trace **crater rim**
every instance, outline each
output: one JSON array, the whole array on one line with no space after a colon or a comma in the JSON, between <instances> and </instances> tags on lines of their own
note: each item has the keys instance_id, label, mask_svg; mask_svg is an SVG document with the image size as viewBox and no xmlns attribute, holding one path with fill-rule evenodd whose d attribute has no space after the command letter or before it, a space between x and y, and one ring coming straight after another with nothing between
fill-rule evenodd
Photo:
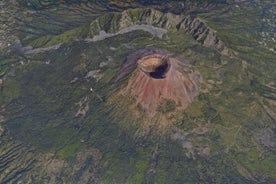
<instances>
[{"instance_id":1,"label":"crater rim","mask_svg":"<svg viewBox=\"0 0 276 184\"><path fill-rule=\"evenodd\" d=\"M137 64L138 68L147 75L152 78L157 79L162 79L166 78L166 75L170 68L170 61L168 55L155 54L151 54L138 59Z\"/></svg>"}]
</instances>

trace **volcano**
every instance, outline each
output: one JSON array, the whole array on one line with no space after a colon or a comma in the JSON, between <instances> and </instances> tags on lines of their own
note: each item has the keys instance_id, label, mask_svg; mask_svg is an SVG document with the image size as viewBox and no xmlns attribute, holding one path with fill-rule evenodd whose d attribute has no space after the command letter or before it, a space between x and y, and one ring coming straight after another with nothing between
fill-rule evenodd
<instances>
[{"instance_id":1,"label":"volcano","mask_svg":"<svg viewBox=\"0 0 276 184\"><path fill-rule=\"evenodd\" d=\"M184 60L174 56L170 53L164 50L153 48L146 48L135 52L128 57L125 66L122 68L120 78L121 78L128 73L131 73L126 86L122 89L121 94L126 95L130 95L135 101L136 106L142 107L143 111L145 112L147 117L153 117L157 114L173 113L177 110L184 109L190 104L198 93L199 89L199 73L192 70L190 65Z\"/></svg>"}]
</instances>

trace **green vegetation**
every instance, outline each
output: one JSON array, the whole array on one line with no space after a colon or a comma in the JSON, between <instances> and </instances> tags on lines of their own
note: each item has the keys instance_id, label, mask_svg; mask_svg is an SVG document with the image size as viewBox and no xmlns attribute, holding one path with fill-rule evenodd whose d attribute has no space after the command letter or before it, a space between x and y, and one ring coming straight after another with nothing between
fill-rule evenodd
<instances>
[{"instance_id":1,"label":"green vegetation","mask_svg":"<svg viewBox=\"0 0 276 184\"><path fill-rule=\"evenodd\" d=\"M27 54L15 52L1 52L0 61L0 78L4 81L0 93L0 119L4 116L6 120L0 127L4 129L0 143L0 158L1 164L0 183L16 183L30 181L34 183L68 183L75 181L88 184L87 180L97 183L245 183L276 183L275 150L275 122L273 118L275 98L275 91L273 81L275 77L275 55L263 45L258 44L261 38L258 33L258 26L263 15L257 6L247 6L240 4L239 8L231 5L219 9L193 14L204 20L219 36L225 44L234 54L230 56L223 55L216 50L202 46L183 30L170 29L162 39L143 31L135 31L113 37L97 42L74 41L75 38L85 38L90 30L92 21L107 10L98 3L96 8L73 1L69 7L66 0L59 6L60 1L31 1L17 1L23 6L28 6L42 11L28 20L28 15L21 16L28 22L21 26L18 35L24 45L31 45L38 48L63 43L59 49L33 54ZM114 96L126 83L128 78L120 81L115 80L128 55L145 46L151 46L165 49L182 58L201 74L200 93L185 110L174 115L175 120L173 129L165 133L155 132L154 127L147 132L142 131L138 120L134 119L130 108L137 107L142 115L146 111L138 104L134 104L134 97L123 96L113 101ZM159 109L160 113L174 112L177 106L173 100L162 99ZM98 71L103 78L85 77L91 71ZM117 28L109 22L104 29L111 30ZM106 22L112 19L103 15L100 21ZM51 163L54 159L59 160L61 164L52 166ZM44 17L49 17L50 25L44 23ZM85 113L77 116L77 112L85 110ZM60 13L65 20L58 19ZM101 63L107 64L100 68ZM115 14L120 17L120 13Z\"/></svg>"},{"instance_id":2,"label":"green vegetation","mask_svg":"<svg viewBox=\"0 0 276 184\"><path fill-rule=\"evenodd\" d=\"M11 102L12 100L16 99L20 96L21 92L20 86L16 81L12 80L8 79L10 80L5 80L3 86L2 88L1 86L1 96L0 100L1 104L7 104Z\"/></svg>"},{"instance_id":3,"label":"green vegetation","mask_svg":"<svg viewBox=\"0 0 276 184\"><path fill-rule=\"evenodd\" d=\"M162 113L172 112L175 111L176 107L176 105L175 101L174 101L170 99L161 99L160 104L158 108L158 111Z\"/></svg>"},{"instance_id":4,"label":"green vegetation","mask_svg":"<svg viewBox=\"0 0 276 184\"><path fill-rule=\"evenodd\" d=\"M18 0L18 2L21 6L25 6L34 9L41 9L48 8L55 5L61 4L62 2L61 0L55 1L57 0ZM86 2L95 3L99 3L106 4L113 3L120 4L120 2L118 2L111 0L65 0L65 3L69 4L80 3L88 3ZM145 5L151 5L160 4L160 1L156 0L139 0L135 1L131 0L130 2L126 1L125 3L139 3ZM203 3L218 4L222 3L224 4L228 1L226 0L192 0L193 3L197 3L201 4ZM179 1L173 0L162 0L162 3L174 3ZM188 0L181 0L181 2L188 2Z\"/></svg>"},{"instance_id":5,"label":"green vegetation","mask_svg":"<svg viewBox=\"0 0 276 184\"><path fill-rule=\"evenodd\" d=\"M83 38L87 37L88 33L88 26L82 26L65 32L59 35L47 35L39 38L35 40L30 43L31 46L36 48L39 47L47 47L62 43L66 42L71 41L76 38Z\"/></svg>"}]
</instances>

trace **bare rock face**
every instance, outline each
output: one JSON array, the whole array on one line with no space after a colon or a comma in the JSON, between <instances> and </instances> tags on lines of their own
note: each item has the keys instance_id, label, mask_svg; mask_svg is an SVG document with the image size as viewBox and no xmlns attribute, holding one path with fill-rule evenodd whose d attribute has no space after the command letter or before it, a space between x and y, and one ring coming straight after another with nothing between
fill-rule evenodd
<instances>
[{"instance_id":1,"label":"bare rock face","mask_svg":"<svg viewBox=\"0 0 276 184\"><path fill-rule=\"evenodd\" d=\"M181 14L179 15L171 13L164 13L154 9L133 9L129 10L126 10L120 13L113 13L102 16L93 21L90 25L90 36L93 37L100 34L101 30L107 33L117 33L125 29L135 25L150 25L167 30L172 29L176 29L179 31L183 30L187 33L191 35L194 39L202 45L206 47L210 47L220 52L225 55L229 55L231 54L223 41L220 39L215 30L211 29L204 21L197 17L191 15L187 16Z\"/></svg>"},{"instance_id":2,"label":"bare rock face","mask_svg":"<svg viewBox=\"0 0 276 184\"><path fill-rule=\"evenodd\" d=\"M124 96L131 96L134 100L136 104L128 109L132 109L137 115L138 108L144 112L141 116L147 117L149 121L153 118L165 116L169 114L172 114L178 110L185 109L193 100L199 91L199 74L191 69L189 65L184 61L163 50L152 48L145 49L142 49L130 55L125 65L122 69L120 78L125 77L132 69L132 72L126 86L119 92ZM129 67L131 63L132 67Z\"/></svg>"},{"instance_id":3,"label":"bare rock face","mask_svg":"<svg viewBox=\"0 0 276 184\"><path fill-rule=\"evenodd\" d=\"M229 55L230 54L228 49L222 41L223 40L220 40L215 30L211 29L205 22L198 18L190 16L186 16L177 26L177 29L180 30L184 30L188 33L192 35L194 39L206 47L210 47L214 48L220 52L225 55Z\"/></svg>"},{"instance_id":4,"label":"bare rock face","mask_svg":"<svg viewBox=\"0 0 276 184\"><path fill-rule=\"evenodd\" d=\"M170 67L169 60L169 59L166 55L152 54L151 55L143 57L137 61L138 67L141 70L150 77L158 79L161 79L166 77L166 74Z\"/></svg>"}]
</instances>

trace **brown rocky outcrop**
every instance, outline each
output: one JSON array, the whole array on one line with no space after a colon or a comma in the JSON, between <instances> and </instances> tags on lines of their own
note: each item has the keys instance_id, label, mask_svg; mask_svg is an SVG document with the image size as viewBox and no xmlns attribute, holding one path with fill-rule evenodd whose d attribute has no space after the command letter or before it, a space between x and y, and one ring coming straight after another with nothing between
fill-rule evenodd
<instances>
[{"instance_id":1,"label":"brown rocky outcrop","mask_svg":"<svg viewBox=\"0 0 276 184\"><path fill-rule=\"evenodd\" d=\"M120 72L119 79L123 78L130 72L131 72L130 76L125 87L121 89L120 93L124 96L130 96L134 99L135 103L132 107L128 108L133 110L137 114L136 112L142 109L143 113L142 115L150 119L157 116L160 117L168 114L172 114L178 110L185 109L193 100L199 91L199 74L191 69L189 65L184 61L163 50L151 48L145 48L137 51L129 56L126 63Z\"/></svg>"}]
</instances>

